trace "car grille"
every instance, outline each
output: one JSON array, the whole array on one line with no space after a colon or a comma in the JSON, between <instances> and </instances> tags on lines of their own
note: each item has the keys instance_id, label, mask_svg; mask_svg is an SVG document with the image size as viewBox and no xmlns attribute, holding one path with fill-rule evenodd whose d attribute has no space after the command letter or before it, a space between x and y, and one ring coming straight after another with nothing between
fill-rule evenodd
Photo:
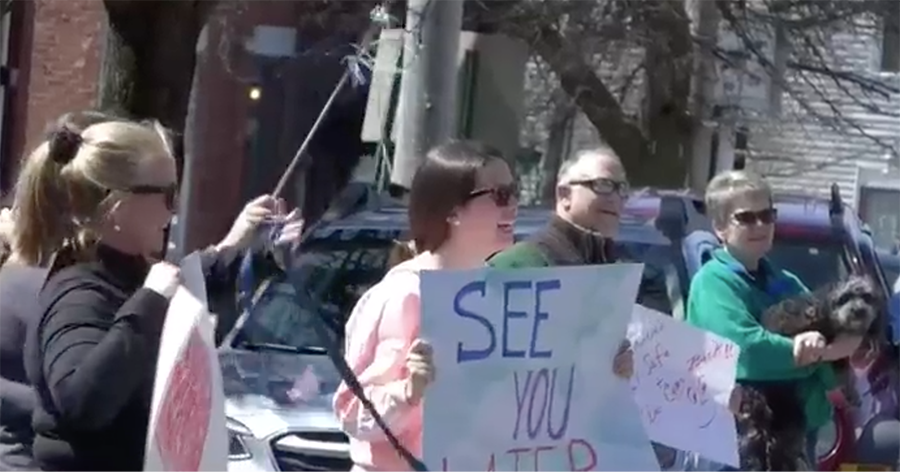
<instances>
[{"instance_id":1,"label":"car grille","mask_svg":"<svg viewBox=\"0 0 900 472\"><path fill-rule=\"evenodd\" d=\"M301 451L277 443L286 437L281 437L271 443L274 458L280 471L349 471L353 463L347 455L327 450L318 451L313 447L305 448ZM301 432L290 434L305 441L312 441L322 443L347 444L347 437L341 432Z\"/></svg>"}]
</instances>

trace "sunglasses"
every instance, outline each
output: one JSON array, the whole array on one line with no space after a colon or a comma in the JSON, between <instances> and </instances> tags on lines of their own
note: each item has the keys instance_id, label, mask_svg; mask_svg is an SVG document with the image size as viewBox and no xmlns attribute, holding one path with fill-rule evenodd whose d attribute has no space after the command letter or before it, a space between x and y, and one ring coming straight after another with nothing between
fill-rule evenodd
<instances>
[{"instance_id":1,"label":"sunglasses","mask_svg":"<svg viewBox=\"0 0 900 472\"><path fill-rule=\"evenodd\" d=\"M477 198L484 195L489 195L494 202L499 207L505 207L509 206L512 200L518 197L519 191L516 183L510 183L512 184L501 185L491 188L487 188L475 190L469 193L467 201Z\"/></svg>"},{"instance_id":2,"label":"sunglasses","mask_svg":"<svg viewBox=\"0 0 900 472\"><path fill-rule=\"evenodd\" d=\"M163 195L167 209L174 210L175 208L177 196L177 185L171 184L173 185L163 186L141 185L128 188L126 191L136 195Z\"/></svg>"},{"instance_id":3,"label":"sunglasses","mask_svg":"<svg viewBox=\"0 0 900 472\"><path fill-rule=\"evenodd\" d=\"M757 211L740 211L733 214L732 219L741 226L749 226L759 224L769 225L775 222L777 218L777 211L774 207Z\"/></svg>"},{"instance_id":4,"label":"sunglasses","mask_svg":"<svg viewBox=\"0 0 900 472\"><path fill-rule=\"evenodd\" d=\"M627 197L630 191L630 187L628 182L605 178L597 178L595 179L572 181L570 185L578 185L586 187L596 194L599 195L610 195L615 193L622 197Z\"/></svg>"}]
</instances>

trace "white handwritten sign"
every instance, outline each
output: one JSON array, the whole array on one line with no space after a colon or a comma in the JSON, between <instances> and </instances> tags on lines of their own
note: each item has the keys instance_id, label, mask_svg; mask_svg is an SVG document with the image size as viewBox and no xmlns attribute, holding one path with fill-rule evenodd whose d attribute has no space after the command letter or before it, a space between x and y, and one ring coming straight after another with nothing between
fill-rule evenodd
<instances>
[{"instance_id":1,"label":"white handwritten sign","mask_svg":"<svg viewBox=\"0 0 900 472\"><path fill-rule=\"evenodd\" d=\"M736 364L740 349L732 342L674 319L664 314L635 305L632 320L628 327L628 337L634 350L635 369L631 384L635 398L641 410L642 421L651 439L674 448L695 452L708 459L738 467L737 436L733 414L728 410L728 402L735 385Z\"/></svg>"},{"instance_id":2,"label":"white handwritten sign","mask_svg":"<svg viewBox=\"0 0 900 472\"><path fill-rule=\"evenodd\" d=\"M643 266L625 263L618 265L503 271L491 270L423 272L421 282L421 335L433 344L438 374L424 404L423 458L430 470L660 470L627 383L612 373L612 360L627 329Z\"/></svg>"},{"instance_id":3,"label":"white handwritten sign","mask_svg":"<svg viewBox=\"0 0 900 472\"><path fill-rule=\"evenodd\" d=\"M145 457L145 471L221 471L227 468L227 436L224 413L224 394L220 368L213 338L212 322L207 310L205 300L201 302L186 287L180 286L170 304L161 338Z\"/></svg>"}]
</instances>

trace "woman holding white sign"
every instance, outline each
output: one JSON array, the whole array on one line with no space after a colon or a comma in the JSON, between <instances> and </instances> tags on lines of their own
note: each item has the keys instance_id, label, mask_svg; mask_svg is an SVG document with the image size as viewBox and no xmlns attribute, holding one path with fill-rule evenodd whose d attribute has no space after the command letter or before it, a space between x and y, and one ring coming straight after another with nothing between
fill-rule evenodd
<instances>
[{"instance_id":1,"label":"woman holding white sign","mask_svg":"<svg viewBox=\"0 0 900 472\"><path fill-rule=\"evenodd\" d=\"M167 132L157 124L114 121L93 125L81 132L65 128L58 130L27 159L17 190L16 250L27 265L50 259L50 273L39 296L40 314L28 328L26 336L25 368L38 396L32 422L36 435L33 447L35 461L42 470L142 470L160 334L170 299L181 282L177 266L155 260L164 248L166 231L174 210L177 185L175 163ZM224 240L203 254L204 272L210 287L228 278L232 263L260 221L274 213L275 199L262 196L247 205ZM28 238L23 235L41 234L50 226L58 229L59 239Z\"/></svg>"},{"instance_id":2,"label":"woman holding white sign","mask_svg":"<svg viewBox=\"0 0 900 472\"><path fill-rule=\"evenodd\" d=\"M517 207L517 192L514 177L499 151L474 142L456 141L432 149L413 180L409 197L409 214L411 230L417 255L391 269L382 280L363 295L352 312L346 327L346 360L359 382L342 383L334 397L334 408L350 440L354 470L401 470L420 469L422 430L422 400L426 388L435 377L430 346L418 338L420 321L419 274L421 270L468 269L483 267L488 256L512 244Z\"/></svg>"}]
</instances>

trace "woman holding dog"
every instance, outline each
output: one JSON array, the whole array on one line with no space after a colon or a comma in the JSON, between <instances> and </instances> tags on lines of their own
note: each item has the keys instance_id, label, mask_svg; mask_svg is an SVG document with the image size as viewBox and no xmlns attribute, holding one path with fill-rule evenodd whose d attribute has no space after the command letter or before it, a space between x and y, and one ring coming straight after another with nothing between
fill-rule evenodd
<instances>
[{"instance_id":1,"label":"woman holding dog","mask_svg":"<svg viewBox=\"0 0 900 472\"><path fill-rule=\"evenodd\" d=\"M765 257L773 245L775 220L777 216L770 187L761 177L742 171L729 171L716 176L708 185L705 198L708 213L712 219L715 232L723 245L693 278L688 299L687 322L727 338L739 345L741 352L737 366L737 383L764 381L797 380L806 420L806 454L811 468L815 469L817 462L815 450L818 429L829 421L833 413L827 394L838 386L832 367L823 362L849 357L859 344L859 339L840 339L828 346L821 332L804 332L791 339L765 330L758 321L764 310L783 300L807 291L806 287L791 273L775 268Z\"/></svg>"}]
</instances>

